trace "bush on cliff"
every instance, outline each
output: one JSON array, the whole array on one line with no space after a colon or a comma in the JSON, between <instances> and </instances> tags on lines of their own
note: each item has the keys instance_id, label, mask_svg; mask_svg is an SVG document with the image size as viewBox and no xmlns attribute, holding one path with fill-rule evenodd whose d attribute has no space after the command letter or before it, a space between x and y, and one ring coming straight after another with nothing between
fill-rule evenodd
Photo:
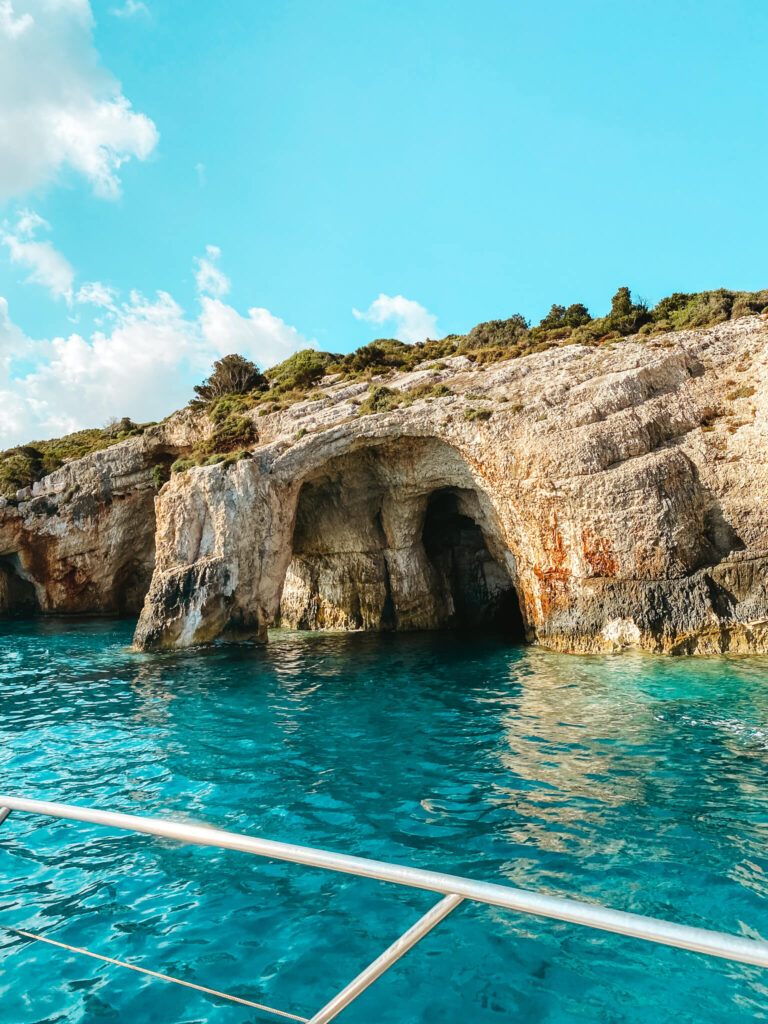
<instances>
[{"instance_id":1,"label":"bush on cliff","mask_svg":"<svg viewBox=\"0 0 768 1024\"><path fill-rule=\"evenodd\" d=\"M722 289L697 293L676 293L661 300L651 312L652 323L643 329L643 333L654 333L707 327L746 315L752 315L762 312L768 305L768 289L756 292L734 292Z\"/></svg>"},{"instance_id":2,"label":"bush on cliff","mask_svg":"<svg viewBox=\"0 0 768 1024\"><path fill-rule=\"evenodd\" d=\"M25 487L30 486L40 477L42 469L42 454L35 448L31 446L24 446L4 453L0 462L0 494L9 498L15 498L17 491Z\"/></svg>"},{"instance_id":3,"label":"bush on cliff","mask_svg":"<svg viewBox=\"0 0 768 1024\"><path fill-rule=\"evenodd\" d=\"M154 423L136 425L128 417L112 422L102 429L89 429L45 441L36 441L29 445L12 448L0 453L0 495L14 499L18 490L31 485L68 462L74 461L99 450L105 449L130 437L139 436Z\"/></svg>"},{"instance_id":4,"label":"bush on cliff","mask_svg":"<svg viewBox=\"0 0 768 1024\"><path fill-rule=\"evenodd\" d=\"M553 304L549 312L540 322L539 327L546 331L578 327L590 322L592 318L586 306L581 303L575 303L567 307L561 305Z\"/></svg>"},{"instance_id":5,"label":"bush on cliff","mask_svg":"<svg viewBox=\"0 0 768 1024\"><path fill-rule=\"evenodd\" d=\"M242 395L255 390L263 390L266 386L266 379L255 364L238 354L230 354L214 362L213 371L200 385L194 385L194 391L197 397L192 404L208 405L219 398L231 395Z\"/></svg>"},{"instance_id":6,"label":"bush on cliff","mask_svg":"<svg viewBox=\"0 0 768 1024\"><path fill-rule=\"evenodd\" d=\"M362 416L391 411L403 405L410 405L413 400L410 394L398 390L380 386L372 388L366 398L359 406L358 415Z\"/></svg>"},{"instance_id":7,"label":"bush on cliff","mask_svg":"<svg viewBox=\"0 0 768 1024\"><path fill-rule=\"evenodd\" d=\"M324 376L327 371L328 366L343 357L326 352L306 349L298 352L276 366L265 372L270 385L271 394L276 394L297 390L305 390Z\"/></svg>"},{"instance_id":8,"label":"bush on cliff","mask_svg":"<svg viewBox=\"0 0 768 1024\"><path fill-rule=\"evenodd\" d=\"M256 440L256 430L252 421L248 418L237 414L233 414L219 424L210 437L196 446L193 452L193 457L204 458L220 454L224 455L236 450L242 449Z\"/></svg>"},{"instance_id":9,"label":"bush on cliff","mask_svg":"<svg viewBox=\"0 0 768 1024\"><path fill-rule=\"evenodd\" d=\"M339 373L345 376L374 375L409 366L414 353L414 347L395 339L378 339L333 362L327 370L331 373Z\"/></svg>"},{"instance_id":10,"label":"bush on cliff","mask_svg":"<svg viewBox=\"0 0 768 1024\"><path fill-rule=\"evenodd\" d=\"M492 416L492 410L483 408L484 409L479 409L470 407L465 409L464 417L468 421L488 421Z\"/></svg>"},{"instance_id":11,"label":"bush on cliff","mask_svg":"<svg viewBox=\"0 0 768 1024\"><path fill-rule=\"evenodd\" d=\"M220 424L233 415L241 414L254 406L255 402L253 395L237 394L233 394L222 397L212 402L208 410L208 414L213 423Z\"/></svg>"}]
</instances>

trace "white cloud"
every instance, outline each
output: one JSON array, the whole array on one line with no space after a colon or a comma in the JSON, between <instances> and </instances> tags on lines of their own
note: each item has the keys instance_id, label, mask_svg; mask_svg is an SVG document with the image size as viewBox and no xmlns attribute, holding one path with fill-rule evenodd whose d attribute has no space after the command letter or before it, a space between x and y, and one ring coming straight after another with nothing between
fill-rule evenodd
<instances>
[{"instance_id":1,"label":"white cloud","mask_svg":"<svg viewBox=\"0 0 768 1024\"><path fill-rule=\"evenodd\" d=\"M9 315L7 301L0 296L0 386L4 386L9 379L11 360L20 353L26 351L30 344L19 327L13 324Z\"/></svg>"},{"instance_id":2,"label":"white cloud","mask_svg":"<svg viewBox=\"0 0 768 1024\"><path fill-rule=\"evenodd\" d=\"M85 282L78 290L75 296L75 302L82 304L88 304L114 311L117 297L117 293L112 287L105 285L98 281Z\"/></svg>"},{"instance_id":3,"label":"white cloud","mask_svg":"<svg viewBox=\"0 0 768 1024\"><path fill-rule=\"evenodd\" d=\"M200 187L204 187L206 183L206 170L205 165L201 162L195 163L195 169L198 179L198 183Z\"/></svg>"},{"instance_id":4,"label":"white cloud","mask_svg":"<svg viewBox=\"0 0 768 1024\"><path fill-rule=\"evenodd\" d=\"M227 277L216 265L222 251L215 245L206 245L206 256L195 260L197 269L195 275L198 293L202 295L206 294L219 298L225 295L230 291L231 283Z\"/></svg>"},{"instance_id":5,"label":"white cloud","mask_svg":"<svg viewBox=\"0 0 768 1024\"><path fill-rule=\"evenodd\" d=\"M157 145L158 131L148 116L134 111L117 82L101 65L92 41L93 17L88 0L15 0L0 0L0 201L47 183L67 167L85 176L98 196L114 199L120 192L120 169L129 158L146 159Z\"/></svg>"},{"instance_id":6,"label":"white cloud","mask_svg":"<svg viewBox=\"0 0 768 1024\"><path fill-rule=\"evenodd\" d=\"M39 284L47 288L54 299L64 298L71 307L74 303L93 305L114 311L117 294L114 289L98 281L84 282L75 293L74 289L75 271L67 259L55 249L50 241L40 241L35 236L40 229L50 230L50 225L33 210L22 210L12 228L0 227L0 242L7 247L12 262L30 270L25 282Z\"/></svg>"},{"instance_id":7,"label":"white cloud","mask_svg":"<svg viewBox=\"0 0 768 1024\"><path fill-rule=\"evenodd\" d=\"M34 20L28 13L18 17L15 16L11 0L0 0L0 33L4 34L13 40L27 30L34 24Z\"/></svg>"},{"instance_id":8,"label":"white cloud","mask_svg":"<svg viewBox=\"0 0 768 1024\"><path fill-rule=\"evenodd\" d=\"M51 242L37 240L35 236L39 229L49 229L49 225L35 213L27 210L20 214L14 227L10 230L0 229L0 240L8 249L11 261L30 270L26 281L39 284L47 288L55 299L64 298L68 303L72 303L72 292L75 275L74 269L66 258L54 248Z\"/></svg>"},{"instance_id":9,"label":"white cloud","mask_svg":"<svg viewBox=\"0 0 768 1024\"><path fill-rule=\"evenodd\" d=\"M247 317L242 316L232 307L215 298L203 297L201 301L202 308L199 320L201 334L205 349L219 356L237 352L257 362L263 367L268 367L280 362L299 349L312 346L301 333L265 308L251 308Z\"/></svg>"},{"instance_id":10,"label":"white cloud","mask_svg":"<svg viewBox=\"0 0 768 1024\"><path fill-rule=\"evenodd\" d=\"M404 342L411 343L423 341L429 337L434 338L438 337L437 318L419 303L399 295L394 297L381 293L364 313L353 308L353 314L357 319L378 325L382 325L391 321L395 324L394 337Z\"/></svg>"},{"instance_id":11,"label":"white cloud","mask_svg":"<svg viewBox=\"0 0 768 1024\"><path fill-rule=\"evenodd\" d=\"M252 308L246 317L217 297L201 296L199 314L190 318L170 295L161 291L151 300L134 291L126 302L116 305L114 293L97 282L90 282L77 291L76 300L94 302L104 308L107 327L86 337L78 333L41 342L30 339L10 320L6 301L0 297L0 449L29 440L55 436L126 415L139 422L161 418L190 400L193 385L207 375L214 360L225 354L236 351L266 367L312 343L266 309ZM14 360L25 367L23 376L13 375Z\"/></svg>"},{"instance_id":12,"label":"white cloud","mask_svg":"<svg viewBox=\"0 0 768 1024\"><path fill-rule=\"evenodd\" d=\"M110 9L110 13L121 18L126 18L138 15L149 16L149 10L145 3L140 0L126 0L122 7Z\"/></svg>"}]
</instances>

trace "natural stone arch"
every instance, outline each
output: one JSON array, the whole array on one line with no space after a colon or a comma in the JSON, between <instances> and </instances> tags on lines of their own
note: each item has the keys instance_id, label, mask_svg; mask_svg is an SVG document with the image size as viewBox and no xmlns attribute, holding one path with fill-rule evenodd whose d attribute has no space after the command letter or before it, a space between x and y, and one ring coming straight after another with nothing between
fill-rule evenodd
<instances>
[{"instance_id":1,"label":"natural stone arch","mask_svg":"<svg viewBox=\"0 0 768 1024\"><path fill-rule=\"evenodd\" d=\"M172 478L157 502L157 564L133 641L138 649L186 646L218 639L266 641L268 627L280 622L281 614L291 623L356 628L379 628L389 615L395 629L424 629L450 625L451 609L434 606L433 594L440 592L440 581L424 550L422 536L430 494L448 489L472 504L462 512L480 529L485 548L512 589L522 598L513 546L505 531L509 529L484 483L480 461L439 435L422 429L407 429L394 418L357 418L289 447L279 441L234 464L195 468ZM374 483L369 489L377 507L368 511L379 540L369 548L386 556L393 606L385 611L386 593L366 621L360 572L353 581L359 622L347 621L344 597L326 602L326 622L318 622L298 606L312 598L312 578L304 574L305 597L295 595L303 573L290 571L297 522L301 528L301 494L318 487L338 491L340 514L349 519L349 503L340 500L360 474L375 465Z\"/></svg>"},{"instance_id":2,"label":"natural stone arch","mask_svg":"<svg viewBox=\"0 0 768 1024\"><path fill-rule=\"evenodd\" d=\"M515 640L524 640L524 627L517 590L517 568L487 494L479 487L469 465L456 449L437 437L398 437L379 439L332 456L306 474L298 489L291 558L276 620L287 628L397 630L456 628L499 628Z\"/></svg>"}]
</instances>

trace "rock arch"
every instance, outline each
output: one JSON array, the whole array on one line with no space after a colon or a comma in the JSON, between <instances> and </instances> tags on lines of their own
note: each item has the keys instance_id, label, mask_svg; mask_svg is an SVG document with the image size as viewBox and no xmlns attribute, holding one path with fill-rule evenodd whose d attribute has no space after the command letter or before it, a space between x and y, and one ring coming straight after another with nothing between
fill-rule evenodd
<instances>
[{"instance_id":1,"label":"rock arch","mask_svg":"<svg viewBox=\"0 0 768 1024\"><path fill-rule=\"evenodd\" d=\"M298 492L292 550L277 621L286 628L327 629L407 630L456 628L501 630L518 641L525 637L517 590L517 570L488 497L478 486L469 465L456 449L436 437L400 437L358 447L330 458L305 476Z\"/></svg>"},{"instance_id":2,"label":"rock arch","mask_svg":"<svg viewBox=\"0 0 768 1024\"><path fill-rule=\"evenodd\" d=\"M476 629L489 618L497 623L502 605L510 611L516 640L524 637L517 566L496 510L471 459L435 433L405 432L400 424L358 419L292 446L274 444L233 465L200 466L172 479L158 499L157 565L133 642L140 650L204 643L217 638L266 640L269 625L307 628L415 630L460 627L467 604L467 563L475 567ZM455 530L466 532L463 547L457 534L454 548L462 553L461 573L426 551L424 536L432 495L449 493L456 504Z\"/></svg>"}]
</instances>

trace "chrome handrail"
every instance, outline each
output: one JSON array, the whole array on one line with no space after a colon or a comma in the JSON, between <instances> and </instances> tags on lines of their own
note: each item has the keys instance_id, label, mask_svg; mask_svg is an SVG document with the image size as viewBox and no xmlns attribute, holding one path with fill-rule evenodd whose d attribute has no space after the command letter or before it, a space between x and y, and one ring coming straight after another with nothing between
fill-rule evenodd
<instances>
[{"instance_id":1,"label":"chrome handrail","mask_svg":"<svg viewBox=\"0 0 768 1024\"><path fill-rule=\"evenodd\" d=\"M439 893L454 899L441 901L325 1007L311 1019L310 1024L326 1024L462 901L467 900L610 932L725 959L768 968L768 943L711 930L666 921L567 898L546 895L505 885L250 836L209 827L0 794L0 816L3 809L91 823L133 832L167 838L197 845L240 851L272 859L315 867ZM350 998L338 1005L338 1001L354 987ZM406 937L413 938L410 944L401 945Z\"/></svg>"}]
</instances>

